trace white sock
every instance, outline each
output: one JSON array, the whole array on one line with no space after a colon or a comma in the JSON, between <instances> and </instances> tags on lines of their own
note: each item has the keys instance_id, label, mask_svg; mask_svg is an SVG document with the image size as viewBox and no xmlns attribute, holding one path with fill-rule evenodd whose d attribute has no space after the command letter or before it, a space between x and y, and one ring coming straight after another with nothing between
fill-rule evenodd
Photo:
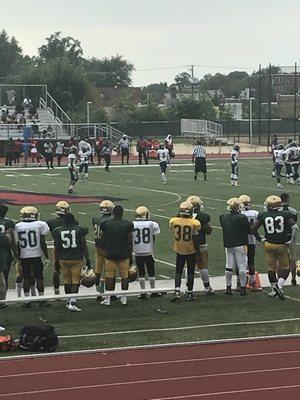
<instances>
[{"instance_id":1,"label":"white sock","mask_svg":"<svg viewBox=\"0 0 300 400\"><path fill-rule=\"evenodd\" d=\"M231 286L232 284L232 277L233 273L231 269L231 271L226 270L225 273L226 282L226 286Z\"/></svg>"},{"instance_id":2,"label":"white sock","mask_svg":"<svg viewBox=\"0 0 300 400\"><path fill-rule=\"evenodd\" d=\"M139 278L139 281L141 289L145 289L145 278L143 277L144 278Z\"/></svg>"},{"instance_id":3,"label":"white sock","mask_svg":"<svg viewBox=\"0 0 300 400\"><path fill-rule=\"evenodd\" d=\"M149 277L150 288L151 287L153 290L155 287L155 277Z\"/></svg>"},{"instance_id":4,"label":"white sock","mask_svg":"<svg viewBox=\"0 0 300 400\"><path fill-rule=\"evenodd\" d=\"M76 303L76 298L71 298L70 301L70 303L75 305Z\"/></svg>"},{"instance_id":5,"label":"white sock","mask_svg":"<svg viewBox=\"0 0 300 400\"><path fill-rule=\"evenodd\" d=\"M31 296L36 296L36 287L37 286L33 285L31 287L30 285L30 290Z\"/></svg>"},{"instance_id":6,"label":"white sock","mask_svg":"<svg viewBox=\"0 0 300 400\"><path fill-rule=\"evenodd\" d=\"M202 279L204 284L210 283L209 282L209 276L208 269L201 269L200 271L200 275Z\"/></svg>"},{"instance_id":7,"label":"white sock","mask_svg":"<svg viewBox=\"0 0 300 400\"><path fill-rule=\"evenodd\" d=\"M240 281L241 287L245 287L247 282L247 276L246 271L240 271Z\"/></svg>"},{"instance_id":8,"label":"white sock","mask_svg":"<svg viewBox=\"0 0 300 400\"><path fill-rule=\"evenodd\" d=\"M15 286L16 284L17 297L21 297L22 289L22 283L16 283Z\"/></svg>"},{"instance_id":9,"label":"white sock","mask_svg":"<svg viewBox=\"0 0 300 400\"><path fill-rule=\"evenodd\" d=\"M284 283L285 283L285 279L283 278L279 278L278 281L278 285L279 289L281 289L282 291L283 287Z\"/></svg>"}]
</instances>

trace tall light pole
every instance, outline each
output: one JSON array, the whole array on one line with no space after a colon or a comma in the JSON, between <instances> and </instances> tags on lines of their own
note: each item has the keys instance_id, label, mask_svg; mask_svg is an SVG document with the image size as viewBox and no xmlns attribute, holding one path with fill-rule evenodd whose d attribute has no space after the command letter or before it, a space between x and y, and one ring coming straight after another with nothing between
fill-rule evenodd
<instances>
[{"instance_id":1,"label":"tall light pole","mask_svg":"<svg viewBox=\"0 0 300 400\"><path fill-rule=\"evenodd\" d=\"M253 140L253 126L252 109L252 101L256 99L250 96L249 101L249 134L250 144L252 148Z\"/></svg>"},{"instance_id":2,"label":"tall light pole","mask_svg":"<svg viewBox=\"0 0 300 400\"><path fill-rule=\"evenodd\" d=\"M89 125L90 121L90 106L92 103L93 102L89 101L87 103L86 101L87 111L87 125Z\"/></svg>"}]
</instances>

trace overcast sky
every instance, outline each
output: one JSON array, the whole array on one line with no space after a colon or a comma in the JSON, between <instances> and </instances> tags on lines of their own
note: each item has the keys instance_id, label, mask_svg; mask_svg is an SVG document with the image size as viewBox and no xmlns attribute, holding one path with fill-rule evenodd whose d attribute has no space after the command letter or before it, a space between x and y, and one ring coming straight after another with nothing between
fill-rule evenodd
<instances>
[{"instance_id":1,"label":"overcast sky","mask_svg":"<svg viewBox=\"0 0 300 400\"><path fill-rule=\"evenodd\" d=\"M133 75L133 84L137 86L163 81L172 82L176 74L183 71L189 72L188 65L214 66L212 68L195 66L195 77L200 77L207 73L221 72L226 74L232 70L246 70L250 72L257 68L260 62L264 67L270 62L276 65L292 65L299 60L298 53L300 0L292 0L147 0L14 0L11 4L5 0L0 0L0 28L4 28L10 36L15 36L23 50L24 54L33 55L37 53L37 49L52 32L61 31L64 36L70 35L80 41L86 58L94 56L99 58L120 54L133 63L136 70ZM220 68L228 66L233 68Z\"/></svg>"}]
</instances>

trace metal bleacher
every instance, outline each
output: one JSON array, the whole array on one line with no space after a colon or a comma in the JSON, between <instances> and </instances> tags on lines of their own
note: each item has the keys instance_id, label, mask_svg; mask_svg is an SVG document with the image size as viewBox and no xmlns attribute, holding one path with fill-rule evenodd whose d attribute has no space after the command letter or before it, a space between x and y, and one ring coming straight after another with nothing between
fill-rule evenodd
<instances>
[{"instance_id":1,"label":"metal bleacher","mask_svg":"<svg viewBox=\"0 0 300 400\"><path fill-rule=\"evenodd\" d=\"M223 126L218 123L206 120L192 119L181 119L181 135L186 138L197 139L202 139L208 144L216 144L220 143L224 141L223 134Z\"/></svg>"}]
</instances>

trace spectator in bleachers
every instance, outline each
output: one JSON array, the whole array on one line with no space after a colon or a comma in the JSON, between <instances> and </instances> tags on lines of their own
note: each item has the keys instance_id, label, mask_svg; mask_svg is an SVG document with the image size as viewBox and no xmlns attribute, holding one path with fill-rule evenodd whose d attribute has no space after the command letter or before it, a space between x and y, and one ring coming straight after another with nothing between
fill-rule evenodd
<instances>
[{"instance_id":1,"label":"spectator in bleachers","mask_svg":"<svg viewBox=\"0 0 300 400\"><path fill-rule=\"evenodd\" d=\"M23 149L23 144L22 142L19 138L15 141L14 146L14 160L15 164L19 165L20 161L20 159Z\"/></svg>"},{"instance_id":2,"label":"spectator in bleachers","mask_svg":"<svg viewBox=\"0 0 300 400\"><path fill-rule=\"evenodd\" d=\"M61 164L61 160L63 155L64 149L64 143L59 141L58 141L56 145L55 154L56 152L57 160L57 165L60 166Z\"/></svg>"},{"instance_id":3,"label":"spectator in bleachers","mask_svg":"<svg viewBox=\"0 0 300 400\"><path fill-rule=\"evenodd\" d=\"M4 147L4 155L6 160L5 163L6 166L10 166L12 165L12 161L14 156L14 145L13 140L11 137L9 140L5 142Z\"/></svg>"},{"instance_id":4,"label":"spectator in bleachers","mask_svg":"<svg viewBox=\"0 0 300 400\"><path fill-rule=\"evenodd\" d=\"M27 167L27 160L29 156L30 152L30 143L26 140L25 139L22 145L23 161L24 166Z\"/></svg>"},{"instance_id":5,"label":"spectator in bleachers","mask_svg":"<svg viewBox=\"0 0 300 400\"><path fill-rule=\"evenodd\" d=\"M23 101L23 105L24 109L29 109L31 107L32 103L30 98L26 97L25 97Z\"/></svg>"},{"instance_id":6,"label":"spectator in bleachers","mask_svg":"<svg viewBox=\"0 0 300 400\"><path fill-rule=\"evenodd\" d=\"M16 93L15 90L11 89L7 90L6 92L9 105L14 105L15 101L15 97Z\"/></svg>"},{"instance_id":7,"label":"spectator in bleachers","mask_svg":"<svg viewBox=\"0 0 300 400\"><path fill-rule=\"evenodd\" d=\"M9 111L6 105L4 105L1 110L2 116L7 116L9 113Z\"/></svg>"}]
</instances>

